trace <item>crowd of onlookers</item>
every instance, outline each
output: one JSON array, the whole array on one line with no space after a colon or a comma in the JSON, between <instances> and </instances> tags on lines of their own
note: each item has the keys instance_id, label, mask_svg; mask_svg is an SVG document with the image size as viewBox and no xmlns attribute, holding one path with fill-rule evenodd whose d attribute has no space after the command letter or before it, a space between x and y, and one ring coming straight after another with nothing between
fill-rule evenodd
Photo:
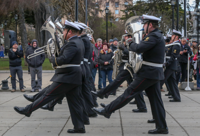
<instances>
[{"instance_id":1,"label":"crowd of onlookers","mask_svg":"<svg viewBox=\"0 0 200 136\"><path fill-rule=\"evenodd\" d=\"M41 91L42 87L42 65L45 59L45 55L43 54L32 58L27 60L27 56L31 54L38 48L38 44L37 40L33 40L33 41L29 43L24 52L21 45L16 42L17 41L12 42L12 47L8 52L11 77L12 89L11 91L14 92L16 91L16 73L19 80L20 90L24 93L23 82L23 74L21 58L24 57L25 52L25 60L28 65L28 71L31 76L31 82L32 92ZM108 43L106 42L103 43L101 38L97 38L96 42L92 42L93 49L92 56L92 61L91 65L92 73L93 80L95 81L95 77L98 70L98 89L102 89L102 88L106 87L106 81L108 80L110 84L112 81L113 65L114 63L112 58L114 54L114 52L117 48L118 44L118 38L110 39ZM187 80L187 74L188 54L190 55L189 62L190 62L189 77L189 81L197 80L197 90L200 90L200 59L198 59L200 56L200 47L195 39L188 40L187 38L183 38L179 41L181 41L181 46L180 57L178 58L179 64L179 68L176 74L176 78L177 82L183 82ZM5 48L2 44L0 47L0 57L4 58L4 52ZM37 76L37 83L36 80L36 74Z\"/></svg>"},{"instance_id":2,"label":"crowd of onlookers","mask_svg":"<svg viewBox=\"0 0 200 136\"><path fill-rule=\"evenodd\" d=\"M25 52L23 50L22 46L15 41L12 42L12 46L9 50L8 53L9 61L9 65L11 77L11 81L12 87L11 92L15 92L16 90L16 75L18 76L19 82L19 87L21 92L25 92L23 83L23 79L22 60L23 56L24 58L24 53L25 53L25 60L28 66L29 72L29 73L31 76L31 92L40 91L42 90L42 65L45 59L45 54L37 55L39 56L29 59L27 59L27 56L31 54L38 48L38 44L37 40L34 40L30 43L29 43L25 50ZM37 81L36 78L36 74L37 76Z\"/></svg>"}]
</instances>

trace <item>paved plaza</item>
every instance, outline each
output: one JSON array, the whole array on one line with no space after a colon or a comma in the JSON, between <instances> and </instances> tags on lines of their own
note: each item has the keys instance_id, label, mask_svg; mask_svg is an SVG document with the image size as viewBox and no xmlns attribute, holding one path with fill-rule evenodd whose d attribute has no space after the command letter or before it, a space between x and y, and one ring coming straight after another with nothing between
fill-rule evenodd
<instances>
[{"instance_id":1,"label":"paved plaza","mask_svg":"<svg viewBox=\"0 0 200 136\"><path fill-rule=\"evenodd\" d=\"M23 93L19 91L12 93L9 91L0 91L0 135L3 136L70 136L68 135L77 136L83 136L81 135L90 136L147 136L148 130L155 128L155 124L148 124L147 120L152 118L149 102L147 97L145 97L145 101L148 109L148 113L133 113L132 110L136 108L136 105L128 105L112 114L111 118L107 119L102 116L98 116L97 118L90 118L90 125L86 126L86 134L68 134L67 129L73 128L68 107L66 100L63 100L63 105L56 105L54 112L47 111L40 109L32 113L31 117L26 117L15 112L13 109L14 106L24 106L31 103L23 98ZM162 96L164 104L166 111L166 120L168 125L169 131L169 136L200 136L200 91L193 91L187 92L182 90L181 93L182 102L170 103L168 98L163 95L167 92L162 92ZM31 85L30 76L25 72L23 76L26 89L26 93L32 95L36 93L30 93ZM122 93L126 87L126 83L123 84L124 87L119 89L116 96L110 96L109 99L98 99L99 104L102 102L106 104L110 102ZM51 84L50 79L54 73L43 73L43 87ZM0 81L6 79L10 74L5 72L0 74ZM9 86L11 89L10 83L9 79Z\"/></svg>"}]
</instances>

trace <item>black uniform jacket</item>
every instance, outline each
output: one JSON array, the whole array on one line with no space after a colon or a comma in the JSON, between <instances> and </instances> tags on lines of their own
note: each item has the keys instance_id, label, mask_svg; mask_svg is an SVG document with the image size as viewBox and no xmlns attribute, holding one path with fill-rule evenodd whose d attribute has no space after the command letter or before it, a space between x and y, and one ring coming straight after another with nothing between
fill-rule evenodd
<instances>
[{"instance_id":1,"label":"black uniform jacket","mask_svg":"<svg viewBox=\"0 0 200 136\"><path fill-rule=\"evenodd\" d=\"M72 37L62 48L58 57L56 57L56 59L58 66L59 66L67 64L71 64L80 65L80 64L83 58L82 59L83 55L82 47L84 46L82 40L76 36L74 37ZM80 67L75 67L57 68L55 71L55 73L51 80L51 81L63 83L77 84L80 85L82 84L82 74L81 67L79 66ZM53 63L55 63L54 61Z\"/></svg>"},{"instance_id":2,"label":"black uniform jacket","mask_svg":"<svg viewBox=\"0 0 200 136\"><path fill-rule=\"evenodd\" d=\"M81 36L81 38L83 41L85 47L85 51L84 58L89 59L90 55L90 51L92 47L91 48L91 43L87 35L85 34Z\"/></svg>"},{"instance_id":3,"label":"black uniform jacket","mask_svg":"<svg viewBox=\"0 0 200 136\"><path fill-rule=\"evenodd\" d=\"M137 53L143 53L143 60L148 62L160 64L163 64L164 62L165 46L165 42L163 37L161 33L158 29L155 29L146 36L144 38L140 43L140 44L135 43L131 43L130 45L130 49L128 49ZM136 73L136 76L147 78L149 79L162 80L164 79L164 75L163 68L161 67L155 67L146 65L142 65L141 69Z\"/></svg>"},{"instance_id":4,"label":"black uniform jacket","mask_svg":"<svg viewBox=\"0 0 200 136\"><path fill-rule=\"evenodd\" d=\"M168 51L166 52L166 56L171 58L166 59L166 67L167 69L178 70L178 59L180 55L179 56L180 52L180 46L178 45L175 45L168 47ZM177 42L173 42L176 43L180 43L178 40Z\"/></svg>"}]
</instances>

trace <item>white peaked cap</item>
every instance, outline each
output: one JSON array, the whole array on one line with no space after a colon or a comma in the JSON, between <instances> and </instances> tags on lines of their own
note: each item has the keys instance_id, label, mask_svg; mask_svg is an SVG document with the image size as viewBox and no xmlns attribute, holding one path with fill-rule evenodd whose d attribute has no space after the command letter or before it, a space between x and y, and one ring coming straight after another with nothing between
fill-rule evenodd
<instances>
[{"instance_id":1,"label":"white peaked cap","mask_svg":"<svg viewBox=\"0 0 200 136\"><path fill-rule=\"evenodd\" d=\"M144 13L142 17L144 21L145 20L149 20L156 21L160 21L161 19L157 17L149 15L144 15Z\"/></svg>"},{"instance_id":2,"label":"white peaked cap","mask_svg":"<svg viewBox=\"0 0 200 136\"><path fill-rule=\"evenodd\" d=\"M83 27L83 29L86 29L88 26L86 24L79 22L74 22L74 23L79 25Z\"/></svg>"},{"instance_id":3,"label":"white peaked cap","mask_svg":"<svg viewBox=\"0 0 200 136\"><path fill-rule=\"evenodd\" d=\"M78 30L80 30L79 26L76 24L67 20L65 20L65 27L68 26Z\"/></svg>"},{"instance_id":4,"label":"white peaked cap","mask_svg":"<svg viewBox=\"0 0 200 136\"><path fill-rule=\"evenodd\" d=\"M174 29L173 30L173 34L182 36L181 32Z\"/></svg>"}]
</instances>

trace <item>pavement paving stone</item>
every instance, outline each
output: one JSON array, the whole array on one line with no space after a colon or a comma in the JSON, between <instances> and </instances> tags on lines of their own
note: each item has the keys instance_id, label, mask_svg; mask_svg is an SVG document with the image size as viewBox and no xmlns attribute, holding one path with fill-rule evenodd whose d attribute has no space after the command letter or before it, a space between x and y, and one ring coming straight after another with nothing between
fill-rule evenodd
<instances>
[{"instance_id":1,"label":"pavement paving stone","mask_svg":"<svg viewBox=\"0 0 200 136\"><path fill-rule=\"evenodd\" d=\"M64 136L68 135L79 136L85 135L86 136L149 136L148 131L155 128L155 124L148 124L147 120L152 118L150 106L148 98L145 95L144 99L146 103L148 112L146 113L133 113L132 110L137 108L136 105L132 105L128 104L120 110L114 112L109 120L100 115L96 118L90 118L91 125L85 126L87 134L68 134L66 130L73 128L67 102L65 98L62 105L57 104L55 107L54 112L47 111L39 109L33 113L30 118L24 116L16 113L13 109L14 106L25 106L31 103L22 97L24 93L20 92L11 93L8 91L4 91L0 90L0 135L5 136L55 136L57 135ZM199 114L200 110L200 91L194 91L188 92L181 90L181 102L174 103L170 103L168 97L164 96L167 92L163 92L161 93L165 108L166 112L166 120L168 125L169 131L169 136L200 136L200 130L199 128L200 124L200 118ZM119 88L116 96L110 96L109 99L98 99L98 104L103 103L108 104L118 96L122 94L126 88L126 82L123 83L123 88ZM29 92L31 88L30 75L25 72L23 76L24 78L24 83L27 88L25 93L31 95L36 94ZM48 80L50 80L53 74L54 73L43 73L43 88L48 85L52 83ZM8 77L8 73L0 73L0 81ZM97 80L96 80L95 84L98 85ZM9 86L11 89L11 85L9 82ZM161 136L160 134L155 136Z\"/></svg>"}]
</instances>

